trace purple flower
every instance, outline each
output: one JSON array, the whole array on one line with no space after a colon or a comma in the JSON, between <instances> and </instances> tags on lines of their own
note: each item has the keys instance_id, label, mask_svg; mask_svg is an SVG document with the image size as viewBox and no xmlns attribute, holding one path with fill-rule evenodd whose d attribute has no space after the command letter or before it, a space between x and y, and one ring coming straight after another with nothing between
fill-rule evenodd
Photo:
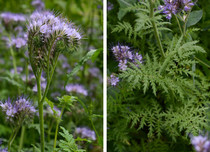
<instances>
[{"instance_id":1,"label":"purple flower","mask_svg":"<svg viewBox=\"0 0 210 152\"><path fill-rule=\"evenodd\" d=\"M22 97L20 97L12 103L11 104L11 100L9 99L4 103L0 102L0 106L3 112L6 116L7 120L13 123L16 123L21 124L26 121L28 120L26 119L31 119L34 115L36 111L35 109L28 100Z\"/></svg>"},{"instance_id":2,"label":"purple flower","mask_svg":"<svg viewBox=\"0 0 210 152\"><path fill-rule=\"evenodd\" d=\"M45 6L45 4L41 1L43 0L33 0L31 4L33 6L37 9L35 10L40 10L38 11L44 10Z\"/></svg>"},{"instance_id":3,"label":"purple flower","mask_svg":"<svg viewBox=\"0 0 210 152\"><path fill-rule=\"evenodd\" d=\"M44 90L45 89L47 84L45 83L47 82L42 82L41 84L41 88ZM37 85L36 83L32 90L35 92L37 92Z\"/></svg>"},{"instance_id":4,"label":"purple flower","mask_svg":"<svg viewBox=\"0 0 210 152\"><path fill-rule=\"evenodd\" d=\"M14 38L16 39L12 39L12 45L15 45L17 47L15 48L20 48L24 46L26 46L27 42L24 38Z\"/></svg>"},{"instance_id":5,"label":"purple flower","mask_svg":"<svg viewBox=\"0 0 210 152\"><path fill-rule=\"evenodd\" d=\"M8 152L7 148L2 149L4 148L0 148L0 152Z\"/></svg>"},{"instance_id":6,"label":"purple flower","mask_svg":"<svg viewBox=\"0 0 210 152\"><path fill-rule=\"evenodd\" d=\"M119 78L112 74L110 76L110 80L109 78L108 83L112 85L112 86L116 86L119 81Z\"/></svg>"},{"instance_id":7,"label":"purple flower","mask_svg":"<svg viewBox=\"0 0 210 152\"><path fill-rule=\"evenodd\" d=\"M54 106L53 108L56 112L56 116L59 117L61 114L60 108L59 110L58 108ZM51 115L54 115L54 113L52 109L50 109L52 108L48 106L47 108L47 112Z\"/></svg>"},{"instance_id":8,"label":"purple flower","mask_svg":"<svg viewBox=\"0 0 210 152\"><path fill-rule=\"evenodd\" d=\"M20 74L23 70L23 68L21 67L17 67L17 74ZM9 71L13 74L15 74L15 71L16 70L12 69Z\"/></svg>"},{"instance_id":9,"label":"purple flower","mask_svg":"<svg viewBox=\"0 0 210 152\"><path fill-rule=\"evenodd\" d=\"M200 135L198 136L196 136L191 139L191 142L197 152L208 152L210 149L210 142L207 138L207 137L204 136L204 137Z\"/></svg>"},{"instance_id":10,"label":"purple flower","mask_svg":"<svg viewBox=\"0 0 210 152\"><path fill-rule=\"evenodd\" d=\"M77 29L74 27L72 23L71 23L59 16L55 16L52 12L46 11L41 11L43 12L35 11L30 17L28 28L28 30L33 32L38 31L45 34L46 37L51 37L49 36L53 35L59 38L66 36L71 42L72 38L75 38L79 40L81 39L81 36Z\"/></svg>"},{"instance_id":11,"label":"purple flower","mask_svg":"<svg viewBox=\"0 0 210 152\"><path fill-rule=\"evenodd\" d=\"M192 0L164 0L164 5L159 6L159 10L163 10L163 12L166 16L166 18L170 20L172 18L172 14L176 14L182 11L186 11L187 12L192 9L192 6L194 6L194 2L193 4Z\"/></svg>"},{"instance_id":12,"label":"purple flower","mask_svg":"<svg viewBox=\"0 0 210 152\"><path fill-rule=\"evenodd\" d=\"M94 77L96 77L100 76L100 70L96 67L92 67L94 68L89 68L89 70L90 74Z\"/></svg>"},{"instance_id":13,"label":"purple flower","mask_svg":"<svg viewBox=\"0 0 210 152\"><path fill-rule=\"evenodd\" d=\"M79 84L70 84L66 86L66 91L69 92L73 92L77 93L82 94L85 96L89 95L88 94L87 90L84 88L85 87Z\"/></svg>"},{"instance_id":14,"label":"purple flower","mask_svg":"<svg viewBox=\"0 0 210 152\"><path fill-rule=\"evenodd\" d=\"M142 55L141 55L137 53L133 54L135 53L129 48L131 47L118 45L116 47L115 45L112 49L114 55L116 59L119 63L118 66L120 70L124 71L126 70L128 66L128 62L131 62L137 65L136 63L137 63L136 59L137 60L141 63L142 63Z\"/></svg>"},{"instance_id":15,"label":"purple flower","mask_svg":"<svg viewBox=\"0 0 210 152\"><path fill-rule=\"evenodd\" d=\"M94 140L96 140L96 136L95 132L89 129L90 128L83 127L79 127L77 128L76 128L75 132L76 134L80 134L81 136L81 138L86 138Z\"/></svg>"},{"instance_id":16,"label":"purple flower","mask_svg":"<svg viewBox=\"0 0 210 152\"><path fill-rule=\"evenodd\" d=\"M184 9L186 12L191 10L194 5L194 3L190 0L183 0Z\"/></svg>"},{"instance_id":17,"label":"purple flower","mask_svg":"<svg viewBox=\"0 0 210 152\"><path fill-rule=\"evenodd\" d=\"M108 1L107 8L108 11L112 10L114 6L113 4Z\"/></svg>"},{"instance_id":18,"label":"purple flower","mask_svg":"<svg viewBox=\"0 0 210 152\"><path fill-rule=\"evenodd\" d=\"M118 65L120 70L125 71L127 68L127 60L120 60L119 65Z\"/></svg>"},{"instance_id":19,"label":"purple flower","mask_svg":"<svg viewBox=\"0 0 210 152\"><path fill-rule=\"evenodd\" d=\"M26 19L25 15L21 14L17 14L9 12L4 12L0 14L0 18L2 18L5 24L8 24L12 22L25 22L26 20Z\"/></svg>"}]
</instances>

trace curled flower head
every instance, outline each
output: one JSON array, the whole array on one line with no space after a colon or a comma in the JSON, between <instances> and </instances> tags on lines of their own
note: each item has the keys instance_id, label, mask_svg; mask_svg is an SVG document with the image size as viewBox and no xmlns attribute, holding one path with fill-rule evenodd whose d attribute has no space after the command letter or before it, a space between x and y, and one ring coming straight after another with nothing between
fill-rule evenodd
<instances>
[{"instance_id":1,"label":"curled flower head","mask_svg":"<svg viewBox=\"0 0 210 152\"><path fill-rule=\"evenodd\" d=\"M70 84L66 86L66 91L71 92L80 93L78 94L83 94L85 96L89 95L88 94L87 90L84 88L85 87L79 84Z\"/></svg>"},{"instance_id":2,"label":"curled flower head","mask_svg":"<svg viewBox=\"0 0 210 152\"><path fill-rule=\"evenodd\" d=\"M131 62L135 64L135 65L139 65L137 64L138 60L141 64L142 62L142 56L136 52L135 54L131 49L129 49L131 48L127 46L117 45L118 46L114 46L112 49L114 55L116 59L119 63L118 66L120 70L124 71L126 70L128 66L128 62Z\"/></svg>"},{"instance_id":3,"label":"curled flower head","mask_svg":"<svg viewBox=\"0 0 210 152\"><path fill-rule=\"evenodd\" d=\"M77 129L76 127L75 133L81 135L81 138L87 138L92 140L96 140L96 136L94 131L90 130L89 128L83 127L78 127Z\"/></svg>"},{"instance_id":4,"label":"curled flower head","mask_svg":"<svg viewBox=\"0 0 210 152\"><path fill-rule=\"evenodd\" d=\"M48 66L50 65L46 65L47 63L52 65L58 57L60 52L71 52L77 48L80 41L82 37L77 28L71 23L66 19L59 16L54 15L52 12L46 11L35 11L30 17L28 27L28 36L29 56L30 60L33 67L32 68L34 69L42 67L44 70ZM50 60L50 62L47 61Z\"/></svg>"},{"instance_id":5,"label":"curled flower head","mask_svg":"<svg viewBox=\"0 0 210 152\"><path fill-rule=\"evenodd\" d=\"M22 97L20 97L12 103L10 99L9 99L4 103L0 102L0 106L8 121L14 124L15 123L19 124L17 125L22 125L20 124L25 123L31 120L33 117L36 111L34 107L28 100Z\"/></svg>"}]
</instances>

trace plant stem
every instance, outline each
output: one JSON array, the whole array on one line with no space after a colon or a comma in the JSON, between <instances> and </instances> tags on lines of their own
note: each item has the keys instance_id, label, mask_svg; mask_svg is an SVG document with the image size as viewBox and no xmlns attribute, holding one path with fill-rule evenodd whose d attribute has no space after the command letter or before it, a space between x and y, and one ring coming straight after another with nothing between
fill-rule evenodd
<instances>
[{"instance_id":1,"label":"plant stem","mask_svg":"<svg viewBox=\"0 0 210 152\"><path fill-rule=\"evenodd\" d=\"M60 122L65 108L63 105L62 109L59 119L55 122L57 122L56 127L55 136L54 140L54 144L53 148L55 151L56 146L57 136Z\"/></svg>"},{"instance_id":2,"label":"plant stem","mask_svg":"<svg viewBox=\"0 0 210 152\"><path fill-rule=\"evenodd\" d=\"M25 126L22 126L21 131L21 136L19 145L18 150L19 152L22 148L24 139L25 130Z\"/></svg>"},{"instance_id":3,"label":"plant stem","mask_svg":"<svg viewBox=\"0 0 210 152\"><path fill-rule=\"evenodd\" d=\"M10 52L12 56L13 59L12 59L14 71L16 76L17 76L17 69L16 60L13 48L12 49L12 45L10 48ZM18 86L18 95L20 95L20 90Z\"/></svg>"},{"instance_id":4,"label":"plant stem","mask_svg":"<svg viewBox=\"0 0 210 152\"><path fill-rule=\"evenodd\" d=\"M179 20L175 14L175 17L179 27L180 32L183 36L183 33Z\"/></svg>"},{"instance_id":5,"label":"plant stem","mask_svg":"<svg viewBox=\"0 0 210 152\"><path fill-rule=\"evenodd\" d=\"M156 38L160 51L163 58L165 58L165 55L161 41L159 36L157 27L154 20L153 21L154 15L154 5L153 7L154 3L152 0L149 0L150 6L150 16L152 25L154 29L155 38Z\"/></svg>"},{"instance_id":6,"label":"plant stem","mask_svg":"<svg viewBox=\"0 0 210 152\"><path fill-rule=\"evenodd\" d=\"M193 57L202 64L206 66L206 67L210 69L210 65L209 65L196 57Z\"/></svg>"},{"instance_id":7,"label":"plant stem","mask_svg":"<svg viewBox=\"0 0 210 152\"><path fill-rule=\"evenodd\" d=\"M8 152L10 152L11 148L11 146L18 132L20 127L18 126L14 131L10 137L8 144Z\"/></svg>"},{"instance_id":8,"label":"plant stem","mask_svg":"<svg viewBox=\"0 0 210 152\"><path fill-rule=\"evenodd\" d=\"M43 109L43 103L41 101L42 97L41 92L41 71L37 77L37 84L38 96L38 100L39 114L40 124L41 140L41 152L44 152L44 124Z\"/></svg>"},{"instance_id":9,"label":"plant stem","mask_svg":"<svg viewBox=\"0 0 210 152\"><path fill-rule=\"evenodd\" d=\"M15 55L12 47L10 47L10 52L12 56L13 60L12 59L13 63L13 67L15 72L15 76L17 74L17 70L16 61Z\"/></svg>"}]
</instances>

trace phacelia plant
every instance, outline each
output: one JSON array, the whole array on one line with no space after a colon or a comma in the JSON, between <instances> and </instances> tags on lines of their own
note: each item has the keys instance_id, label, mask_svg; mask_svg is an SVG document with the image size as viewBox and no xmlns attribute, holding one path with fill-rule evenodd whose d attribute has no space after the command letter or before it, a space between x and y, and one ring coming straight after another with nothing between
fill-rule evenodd
<instances>
[{"instance_id":1,"label":"phacelia plant","mask_svg":"<svg viewBox=\"0 0 210 152\"><path fill-rule=\"evenodd\" d=\"M30 17L28 25L28 44L29 58L34 74L36 78L39 109L40 124L41 138L41 151L44 152L44 129L43 108L43 104L49 88L57 62L60 53L67 52L71 52L75 50L78 46L79 42L82 37L77 28L71 23L66 19L59 16L54 15L54 13L47 11L40 11L42 12L35 11ZM45 90L43 95L41 89L41 83L40 79L43 71L46 73L46 78L47 82Z\"/></svg>"}]
</instances>

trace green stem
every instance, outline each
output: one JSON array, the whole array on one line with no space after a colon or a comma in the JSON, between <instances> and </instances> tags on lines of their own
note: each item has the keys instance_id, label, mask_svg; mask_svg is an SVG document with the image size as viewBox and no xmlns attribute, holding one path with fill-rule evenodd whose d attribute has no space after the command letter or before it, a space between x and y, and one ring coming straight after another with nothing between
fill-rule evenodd
<instances>
[{"instance_id":1,"label":"green stem","mask_svg":"<svg viewBox=\"0 0 210 152\"><path fill-rule=\"evenodd\" d=\"M17 71L16 60L14 52L12 47L10 47L10 52L12 56L13 60L12 59L13 63L13 67L15 72L15 75L17 75Z\"/></svg>"},{"instance_id":2,"label":"green stem","mask_svg":"<svg viewBox=\"0 0 210 152\"><path fill-rule=\"evenodd\" d=\"M48 125L49 125L48 134L48 143L50 141L50 137L53 124L53 120L52 122L50 121Z\"/></svg>"},{"instance_id":3,"label":"green stem","mask_svg":"<svg viewBox=\"0 0 210 152\"><path fill-rule=\"evenodd\" d=\"M41 101L42 97L41 92L41 71L37 77L37 85L38 95L38 99L39 115L40 125L41 141L41 152L44 152L44 124L43 109L43 103Z\"/></svg>"},{"instance_id":4,"label":"green stem","mask_svg":"<svg viewBox=\"0 0 210 152\"><path fill-rule=\"evenodd\" d=\"M206 67L210 69L210 65L209 65L196 57L193 57L202 64L206 66Z\"/></svg>"},{"instance_id":5,"label":"green stem","mask_svg":"<svg viewBox=\"0 0 210 152\"><path fill-rule=\"evenodd\" d=\"M63 105L62 109L59 119L57 121L55 135L54 141L54 145L53 148L55 152L56 145L57 137L59 126L62 116L62 115L64 111L65 107Z\"/></svg>"},{"instance_id":6,"label":"green stem","mask_svg":"<svg viewBox=\"0 0 210 152\"><path fill-rule=\"evenodd\" d=\"M10 137L8 144L8 152L10 152L11 148L11 146L18 132L20 127L18 126L14 131Z\"/></svg>"},{"instance_id":7,"label":"green stem","mask_svg":"<svg viewBox=\"0 0 210 152\"><path fill-rule=\"evenodd\" d=\"M45 90L44 93L43 98L42 96L41 102L43 103L46 96L48 92L51 81L55 70L55 66L56 67L59 54L58 54L55 60L55 65L54 63L53 69L47 81L47 85Z\"/></svg>"},{"instance_id":8,"label":"green stem","mask_svg":"<svg viewBox=\"0 0 210 152\"><path fill-rule=\"evenodd\" d=\"M12 56L13 59L12 59L14 71L15 72L15 76L17 76L17 67L16 60L13 48L12 49L12 45L10 48L10 52ZM20 95L20 90L18 86L18 95Z\"/></svg>"},{"instance_id":9,"label":"green stem","mask_svg":"<svg viewBox=\"0 0 210 152\"><path fill-rule=\"evenodd\" d=\"M161 41L159 36L157 27L154 20L153 21L154 15L154 5L153 7L154 3L152 0L149 0L150 6L150 16L152 25L154 29L155 38L156 38L160 51L163 58L165 58L165 55Z\"/></svg>"},{"instance_id":10,"label":"green stem","mask_svg":"<svg viewBox=\"0 0 210 152\"><path fill-rule=\"evenodd\" d=\"M183 33L179 20L175 14L175 17L179 27L180 32L183 36Z\"/></svg>"},{"instance_id":11,"label":"green stem","mask_svg":"<svg viewBox=\"0 0 210 152\"><path fill-rule=\"evenodd\" d=\"M19 146L18 151L21 151L23 144L25 131L25 126L22 126L21 131L21 136Z\"/></svg>"}]
</instances>

